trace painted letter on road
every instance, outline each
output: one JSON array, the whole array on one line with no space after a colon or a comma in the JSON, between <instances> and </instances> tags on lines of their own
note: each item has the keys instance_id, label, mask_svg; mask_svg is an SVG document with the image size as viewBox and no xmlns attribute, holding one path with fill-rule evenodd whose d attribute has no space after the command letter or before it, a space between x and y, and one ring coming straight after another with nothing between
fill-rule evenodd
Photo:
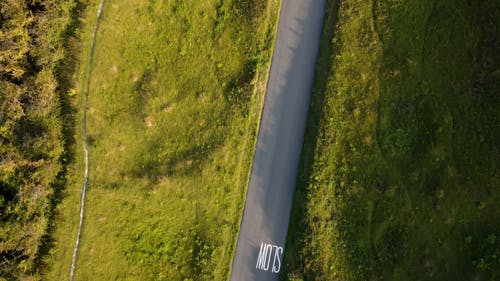
<instances>
[{"instance_id":1,"label":"painted letter on road","mask_svg":"<svg viewBox=\"0 0 500 281\"><path fill-rule=\"evenodd\" d=\"M281 266L281 260L283 253L283 249L282 247L266 243L261 243L260 248L257 259L256 268L263 271L270 271L273 273L279 273ZM271 263L272 260L272 265Z\"/></svg>"}]
</instances>

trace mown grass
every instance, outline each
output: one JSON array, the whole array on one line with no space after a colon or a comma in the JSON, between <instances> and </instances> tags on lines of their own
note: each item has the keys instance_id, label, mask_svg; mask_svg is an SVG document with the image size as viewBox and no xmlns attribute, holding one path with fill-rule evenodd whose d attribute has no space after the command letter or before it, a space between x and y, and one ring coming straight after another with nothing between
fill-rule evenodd
<instances>
[{"instance_id":1,"label":"mown grass","mask_svg":"<svg viewBox=\"0 0 500 281\"><path fill-rule=\"evenodd\" d=\"M330 1L321 48L312 103L287 248L285 280L495 280L499 278L500 261L499 154L498 140L500 136L499 89L500 5L498 1L472 1L450 0L432 1L347 0L339 2Z\"/></svg>"},{"instance_id":2,"label":"mown grass","mask_svg":"<svg viewBox=\"0 0 500 281\"><path fill-rule=\"evenodd\" d=\"M104 6L96 42L87 116L87 130L90 148L90 181L87 196L85 218L75 280L223 280L227 278L241 214L267 72L271 54L279 1L117 1L107 0ZM64 199L58 208L53 248L45 260L47 269L44 275L47 280L57 280L68 276L78 221L79 194L83 177L83 153L78 143L75 164L68 167L69 182ZM80 61L87 61L91 30L94 24L97 1L91 1L83 18L85 25L81 35L85 45ZM76 93L81 104L85 65L82 65Z\"/></svg>"}]
</instances>

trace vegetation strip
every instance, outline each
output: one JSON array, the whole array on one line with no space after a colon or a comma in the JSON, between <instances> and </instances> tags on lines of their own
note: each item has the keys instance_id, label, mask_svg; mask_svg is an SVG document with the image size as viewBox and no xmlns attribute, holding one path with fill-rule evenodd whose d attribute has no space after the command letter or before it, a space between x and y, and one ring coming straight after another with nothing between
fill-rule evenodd
<instances>
[{"instance_id":1,"label":"vegetation strip","mask_svg":"<svg viewBox=\"0 0 500 281\"><path fill-rule=\"evenodd\" d=\"M43 257L49 250L54 242L50 237L54 224L56 207L64 191L67 172L67 164L72 161L73 131L72 82L75 68L74 49L75 34L78 27L79 2L72 0L49 0L45 1L17 0L2 0L0 4L0 198L0 280L38 280L44 264Z\"/></svg>"},{"instance_id":2,"label":"vegetation strip","mask_svg":"<svg viewBox=\"0 0 500 281\"><path fill-rule=\"evenodd\" d=\"M97 33L98 27L103 5L105 1L101 0L97 11L96 20L92 34L90 52L88 60L86 78L85 88L84 92L83 115L82 130L83 128L82 142L83 142L85 166L84 174L84 178L82 186L81 195L78 229L76 238L75 245L73 252L71 265L70 272L70 281L74 280L74 273L76 266L78 252L83 224L85 207L85 197L87 189L89 178L89 155L87 139L87 126L86 122L87 118L87 110L89 91L90 82L91 76L91 67L95 44L95 40Z\"/></svg>"}]
</instances>

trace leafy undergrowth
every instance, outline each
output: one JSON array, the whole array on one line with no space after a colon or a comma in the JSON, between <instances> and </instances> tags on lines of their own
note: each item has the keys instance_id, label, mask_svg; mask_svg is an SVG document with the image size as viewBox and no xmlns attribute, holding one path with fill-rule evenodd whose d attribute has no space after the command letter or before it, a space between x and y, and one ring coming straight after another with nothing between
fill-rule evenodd
<instances>
[{"instance_id":1,"label":"leafy undergrowth","mask_svg":"<svg viewBox=\"0 0 500 281\"><path fill-rule=\"evenodd\" d=\"M223 280L227 278L240 219L271 51L279 1L127 1L105 1L96 41L87 112L87 129L90 153L90 177L84 224L75 280ZM45 274L46 280L57 280L68 275L78 222L79 194L83 177L83 155L78 153L75 163L68 168L69 182L64 199L58 208L53 248L45 260L48 266ZM88 47L91 30L94 24L97 1L92 1L84 16L85 28L82 36ZM85 70L82 66L80 78L82 84L76 91L81 99ZM88 51L82 53L82 61L87 61Z\"/></svg>"},{"instance_id":2,"label":"leafy undergrowth","mask_svg":"<svg viewBox=\"0 0 500 281\"><path fill-rule=\"evenodd\" d=\"M74 54L74 32L78 24L75 16L79 10L78 2L72 0L27 1L13 0L1 0L0 5L0 280L35 280L39 278L38 269L40 258L51 244L48 237L53 219L53 207L58 201L59 190L65 185L65 165L70 159L70 151L73 143L72 138L73 114L68 93L75 67Z\"/></svg>"},{"instance_id":3,"label":"leafy undergrowth","mask_svg":"<svg viewBox=\"0 0 500 281\"><path fill-rule=\"evenodd\" d=\"M346 0L336 4L330 1L322 43L312 104L287 249L285 277L290 280L496 280L500 277L500 211L499 146L500 132L499 95L500 3L496 1L439 0L431 1Z\"/></svg>"}]
</instances>

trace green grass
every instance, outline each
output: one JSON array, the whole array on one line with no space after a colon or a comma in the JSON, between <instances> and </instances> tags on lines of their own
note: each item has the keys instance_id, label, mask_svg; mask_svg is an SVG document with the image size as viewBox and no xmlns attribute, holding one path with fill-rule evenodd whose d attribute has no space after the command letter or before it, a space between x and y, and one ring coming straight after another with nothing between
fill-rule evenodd
<instances>
[{"instance_id":1,"label":"green grass","mask_svg":"<svg viewBox=\"0 0 500 281\"><path fill-rule=\"evenodd\" d=\"M287 247L285 278L291 280L495 280L500 276L499 150L498 141L500 136L499 89L500 5L498 1L381 1L346 0L339 3L329 2L307 131Z\"/></svg>"},{"instance_id":2,"label":"green grass","mask_svg":"<svg viewBox=\"0 0 500 281\"><path fill-rule=\"evenodd\" d=\"M273 1L109 1L105 2L96 42L87 116L87 127L90 149L90 181L87 196L85 218L75 280L223 280L227 278L240 219L271 53L279 2ZM53 248L44 261L46 265L45 280L58 280L68 276L78 221L79 194L83 177L83 154L81 144L78 140L75 161L68 168L68 183L63 201L58 206ZM84 44L80 62L87 62L91 30L94 24L97 1L91 1L83 17L82 39ZM75 105L82 105L85 65L81 66ZM80 130L75 138L81 139Z\"/></svg>"}]
</instances>

